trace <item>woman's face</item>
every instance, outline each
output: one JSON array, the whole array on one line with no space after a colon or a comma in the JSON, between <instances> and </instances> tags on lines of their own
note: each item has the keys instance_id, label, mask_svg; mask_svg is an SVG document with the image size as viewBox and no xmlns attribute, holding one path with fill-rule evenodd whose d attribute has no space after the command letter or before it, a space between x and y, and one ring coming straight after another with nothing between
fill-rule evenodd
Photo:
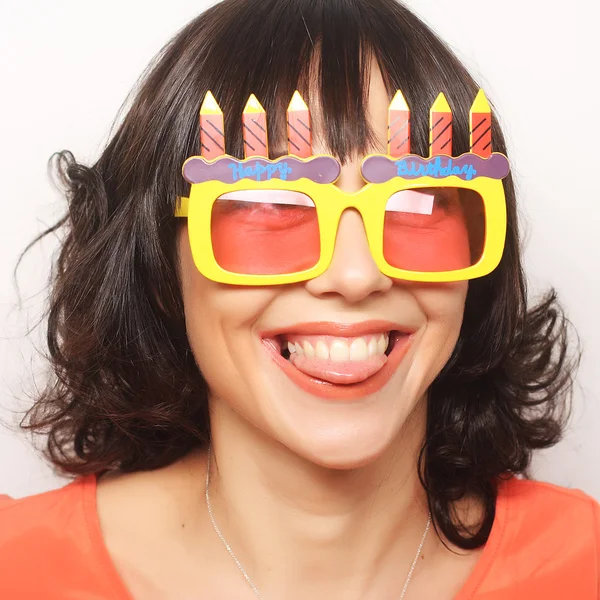
<instances>
[{"instance_id":1,"label":"woman's face","mask_svg":"<svg viewBox=\"0 0 600 600\"><path fill-rule=\"evenodd\" d=\"M427 389L449 359L459 336L468 284L464 282L445 284L415 283L393 280L381 274L371 256L359 212L348 209L341 218L332 265L323 275L304 283L266 287L241 287L215 283L203 277L193 263L186 226L182 228L179 243L182 289L189 341L197 363L209 386L213 432L217 428L243 429L275 439L295 453L320 465L347 469L371 461L410 429L406 426L412 413L420 436L423 432ZM389 100L380 72L374 68L370 87L369 118L380 147L375 150L385 153L387 144L387 115ZM355 192L365 185L360 173L361 155L344 165L337 184L344 192ZM319 143L319 117L313 111L314 153L327 152Z\"/></svg>"}]
</instances>

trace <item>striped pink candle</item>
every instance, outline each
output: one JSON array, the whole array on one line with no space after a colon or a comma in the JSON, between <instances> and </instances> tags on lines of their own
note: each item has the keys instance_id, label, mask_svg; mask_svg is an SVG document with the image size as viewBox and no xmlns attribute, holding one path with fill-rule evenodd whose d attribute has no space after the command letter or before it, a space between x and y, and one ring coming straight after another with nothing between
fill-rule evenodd
<instances>
[{"instance_id":1,"label":"striped pink candle","mask_svg":"<svg viewBox=\"0 0 600 600\"><path fill-rule=\"evenodd\" d=\"M443 93L440 93L433 105L430 112L430 156L445 155L452 156L452 151L453 130L452 132L453 116L450 107Z\"/></svg>"},{"instance_id":2,"label":"striped pink candle","mask_svg":"<svg viewBox=\"0 0 600 600\"><path fill-rule=\"evenodd\" d=\"M491 157L492 151L492 120L491 109L484 92L480 90L471 109L470 116L470 140L471 152L485 158Z\"/></svg>"},{"instance_id":3,"label":"striped pink candle","mask_svg":"<svg viewBox=\"0 0 600 600\"><path fill-rule=\"evenodd\" d=\"M201 148L201 156L210 161L222 156L226 153L225 148L224 123L222 112L212 93L208 90L200 111L200 126Z\"/></svg>"},{"instance_id":4,"label":"striped pink candle","mask_svg":"<svg viewBox=\"0 0 600 600\"><path fill-rule=\"evenodd\" d=\"M411 149L410 130L410 110L402 93L399 89L389 107L388 128L388 153L391 157L398 158L410 154Z\"/></svg>"},{"instance_id":5,"label":"striped pink candle","mask_svg":"<svg viewBox=\"0 0 600 600\"><path fill-rule=\"evenodd\" d=\"M243 113L244 144L245 154L245 158L256 156L268 158L268 138L267 131L266 112L254 94L252 94L249 99Z\"/></svg>"},{"instance_id":6,"label":"striped pink candle","mask_svg":"<svg viewBox=\"0 0 600 600\"><path fill-rule=\"evenodd\" d=\"M309 158L312 154L312 133L309 109L304 100L298 91L296 91L290 103L287 114L288 140L288 153L302 158Z\"/></svg>"}]
</instances>

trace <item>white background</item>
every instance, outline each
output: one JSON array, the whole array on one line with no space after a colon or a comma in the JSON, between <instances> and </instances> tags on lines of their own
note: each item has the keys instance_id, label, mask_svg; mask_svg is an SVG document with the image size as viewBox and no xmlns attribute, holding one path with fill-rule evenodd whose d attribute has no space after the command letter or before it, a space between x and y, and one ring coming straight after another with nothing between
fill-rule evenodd
<instances>
[{"instance_id":1,"label":"white background","mask_svg":"<svg viewBox=\"0 0 600 600\"><path fill-rule=\"evenodd\" d=\"M443 36L471 68L497 108L506 131L520 194L520 211L525 234L525 255L532 296L553 284L558 290L569 316L580 333L585 353L577 384L573 422L563 442L535 458L535 478L582 489L600 500L600 288L598 281L600 250L600 203L598 158L600 154L600 107L598 85L600 55L597 0L583 0L559 3L555 0L408 0L409 5ZM180 28L211 3L200 0L82 2L78 0L0 0L0 185L3 216L0 221L0 418L7 426L0 426L0 492L19 497L63 484L34 452L26 435L15 433L16 411L27 407L36 382L42 381L44 364L36 353L43 339L42 327L27 337L26 333L42 312L54 241L47 239L29 254L17 275L23 299L19 307L12 275L18 256L28 242L63 211L64 204L49 182L46 164L53 151L71 149L78 160L94 161L105 143L115 116L137 78L161 46Z\"/></svg>"}]
</instances>

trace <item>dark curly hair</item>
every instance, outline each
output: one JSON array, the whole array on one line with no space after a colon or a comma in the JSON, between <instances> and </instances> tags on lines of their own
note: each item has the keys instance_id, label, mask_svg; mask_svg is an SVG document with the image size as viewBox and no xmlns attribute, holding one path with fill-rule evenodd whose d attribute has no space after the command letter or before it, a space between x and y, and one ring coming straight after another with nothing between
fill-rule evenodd
<instances>
[{"instance_id":1,"label":"dark curly hair","mask_svg":"<svg viewBox=\"0 0 600 600\"><path fill-rule=\"evenodd\" d=\"M55 155L53 164L66 189L68 212L50 231L64 234L52 275L47 338L53 378L20 423L22 428L47 436L46 456L59 472L77 475L120 469L125 472L155 469L169 464L210 440L207 385L194 360L186 334L178 274L176 200L190 191L180 172L185 159L199 153L198 108L210 88L225 112L227 153L243 156L241 114L249 93L255 93L268 111L271 141L285 141L285 110L295 88L305 93L318 82L330 151L344 161L354 153L367 153L373 140L365 112L371 58L378 60L390 97L400 88L412 109L413 151L425 156L428 150L428 111L439 92L445 92L455 117L454 153L469 152L468 115L478 87L463 65L425 24L395 0L224 0L192 21L165 47L141 79L126 115L95 165L80 165L68 151ZM427 433L419 460L419 475L428 495L435 525L452 543L467 550L485 544L494 521L498 479L527 473L533 450L551 446L559 441L570 414L571 390L579 353L569 353L569 328L552 292L535 308L528 308L521 256L513 180L504 180L508 205L508 234L502 262L492 274L470 282L461 335L452 357L429 391ZM479 498L487 509L478 530L468 531L453 512L453 502L467 495ZM495 151L506 152L503 134L494 118Z\"/></svg>"}]
</instances>

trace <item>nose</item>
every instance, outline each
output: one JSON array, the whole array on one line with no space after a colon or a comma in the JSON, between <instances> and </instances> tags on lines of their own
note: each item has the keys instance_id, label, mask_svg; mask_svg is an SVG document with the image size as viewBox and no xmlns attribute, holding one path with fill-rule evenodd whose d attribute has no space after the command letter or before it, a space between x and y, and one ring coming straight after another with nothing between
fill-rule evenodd
<instances>
[{"instance_id":1,"label":"nose","mask_svg":"<svg viewBox=\"0 0 600 600\"><path fill-rule=\"evenodd\" d=\"M334 253L331 264L324 274L307 282L306 288L312 295L320 297L339 295L348 303L357 303L374 294L384 293L392 287L393 283L391 279L381 273L372 256L360 214L355 209L348 209L342 214L337 234Z\"/></svg>"}]
</instances>

